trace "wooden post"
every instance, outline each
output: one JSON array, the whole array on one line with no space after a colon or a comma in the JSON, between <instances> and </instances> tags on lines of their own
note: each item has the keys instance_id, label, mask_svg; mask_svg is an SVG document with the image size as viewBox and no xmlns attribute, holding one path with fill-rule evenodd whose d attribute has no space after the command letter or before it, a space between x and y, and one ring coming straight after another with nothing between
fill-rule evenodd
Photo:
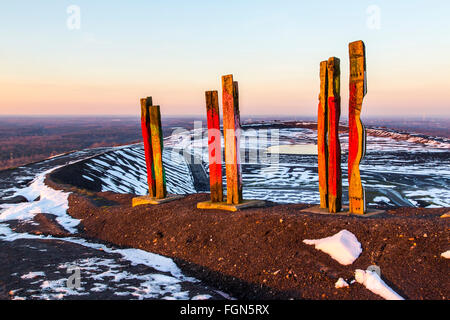
<instances>
[{"instance_id":1,"label":"wooden post","mask_svg":"<svg viewBox=\"0 0 450 320\"><path fill-rule=\"evenodd\" d=\"M338 131L339 127L340 109L340 60L334 57L330 57L327 64L328 78L328 204L329 212L334 213L341 211L342 199L342 188L341 165L341 151Z\"/></svg>"},{"instance_id":2,"label":"wooden post","mask_svg":"<svg viewBox=\"0 0 450 320\"><path fill-rule=\"evenodd\" d=\"M211 197L211 202L222 202L223 200L222 164L222 150L221 145L220 122L219 110L218 95L218 91L207 91L205 93L207 114L208 136L209 164L210 185Z\"/></svg>"},{"instance_id":3,"label":"wooden post","mask_svg":"<svg viewBox=\"0 0 450 320\"><path fill-rule=\"evenodd\" d=\"M240 122L238 84L233 81L233 75L227 75L222 77L222 84L223 94L222 98L223 102L223 122L225 149L226 176L227 182L227 204L240 204L242 201L242 177L240 159Z\"/></svg>"},{"instance_id":4,"label":"wooden post","mask_svg":"<svg viewBox=\"0 0 450 320\"><path fill-rule=\"evenodd\" d=\"M240 135L241 131L240 120L238 83L233 80L233 75L227 75L222 77L222 84L223 122L225 153L225 158L227 189L227 202L223 203L223 191L221 167L218 163L221 162L221 151L219 155L218 153L221 149L220 138L220 130L210 130L213 128L219 128L219 112L217 92L213 91L206 92L206 99L208 118L209 154L210 164L211 201L200 202L196 204L198 209L216 209L230 211L234 212L245 208L256 207L260 207L265 205L265 201L259 200L243 200L242 193L242 176L240 156ZM219 132L213 140L210 134L211 132ZM215 168L211 168L211 164L215 164Z\"/></svg>"},{"instance_id":5,"label":"wooden post","mask_svg":"<svg viewBox=\"0 0 450 320\"><path fill-rule=\"evenodd\" d=\"M153 154L151 140L151 134L149 108L152 104L152 97L148 97L140 100L141 106L141 126L144 145L145 156L147 172L148 192L150 197L155 197L155 182L153 160Z\"/></svg>"},{"instance_id":6,"label":"wooden post","mask_svg":"<svg viewBox=\"0 0 450 320\"><path fill-rule=\"evenodd\" d=\"M361 121L360 116L362 107L363 99L367 91L366 65L365 50L365 44L361 41L357 41L349 44L350 68L350 86L349 109L349 143L348 166L349 192L349 212L357 214L364 214L366 210L365 197L364 189L362 185L359 166L361 161L364 156L365 152L366 139L365 128Z\"/></svg>"},{"instance_id":7,"label":"wooden post","mask_svg":"<svg viewBox=\"0 0 450 320\"><path fill-rule=\"evenodd\" d=\"M328 105L327 100L328 92L327 65L327 61L322 61L320 64L320 89L318 111L317 134L318 156L319 191L320 193L320 208L328 208L328 189L327 185L328 159L327 130L327 111Z\"/></svg>"},{"instance_id":8,"label":"wooden post","mask_svg":"<svg viewBox=\"0 0 450 320\"><path fill-rule=\"evenodd\" d=\"M132 200L132 206L134 207L142 205L158 205L179 199L183 197L179 195L167 195L166 186L165 173L162 160L163 146L163 135L161 123L160 106L152 106L152 98L148 97L140 100L141 104L141 124L144 141L145 155L147 170L147 177L149 188L149 195L133 197Z\"/></svg>"},{"instance_id":9,"label":"wooden post","mask_svg":"<svg viewBox=\"0 0 450 320\"><path fill-rule=\"evenodd\" d=\"M156 183L155 192L155 199L161 199L166 198L167 194L166 189L166 182L164 168L162 160L163 144L163 137L162 132L160 110L160 106L149 106L150 113L151 139L153 152L154 170Z\"/></svg>"}]
</instances>

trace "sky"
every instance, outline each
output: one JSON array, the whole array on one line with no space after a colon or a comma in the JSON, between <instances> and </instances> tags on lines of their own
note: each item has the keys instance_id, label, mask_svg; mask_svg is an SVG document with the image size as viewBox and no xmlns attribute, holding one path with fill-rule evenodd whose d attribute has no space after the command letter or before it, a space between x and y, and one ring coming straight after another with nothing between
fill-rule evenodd
<instances>
[{"instance_id":1,"label":"sky","mask_svg":"<svg viewBox=\"0 0 450 320\"><path fill-rule=\"evenodd\" d=\"M341 60L341 78L342 116L348 115L348 42L362 40L366 43L368 90L363 107L362 116L450 116L450 20L448 16L450 1L420 0L270 1L212 1L155 1L51 0L34 1L4 1L0 13L0 115L139 115L139 98L152 96L154 104L159 104L163 115L205 115L205 90L221 90L221 75L233 74L239 85L241 115L316 115L319 87L319 62L335 55Z\"/></svg>"}]
</instances>

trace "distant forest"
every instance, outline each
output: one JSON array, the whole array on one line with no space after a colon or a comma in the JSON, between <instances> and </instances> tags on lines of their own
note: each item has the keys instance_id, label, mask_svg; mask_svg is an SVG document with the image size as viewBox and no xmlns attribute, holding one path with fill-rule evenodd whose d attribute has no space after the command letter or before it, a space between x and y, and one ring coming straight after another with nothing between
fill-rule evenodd
<instances>
[{"instance_id":1,"label":"distant forest","mask_svg":"<svg viewBox=\"0 0 450 320\"><path fill-rule=\"evenodd\" d=\"M19 166L28 163L45 159L63 153L81 149L124 144L138 141L141 137L139 119L133 118L97 118L91 117L71 118L15 117L1 117L0 122L0 170L7 168Z\"/></svg>"},{"instance_id":2,"label":"distant forest","mask_svg":"<svg viewBox=\"0 0 450 320\"><path fill-rule=\"evenodd\" d=\"M111 116L49 117L20 117L6 116L0 118L0 170L23 165L32 162L40 161L59 154L90 148L123 145L142 141L140 118L136 116L127 116L115 117ZM170 135L175 127L183 127L190 130L193 126L193 121L202 119L185 117L179 118L165 117L162 122L164 136Z\"/></svg>"}]
</instances>

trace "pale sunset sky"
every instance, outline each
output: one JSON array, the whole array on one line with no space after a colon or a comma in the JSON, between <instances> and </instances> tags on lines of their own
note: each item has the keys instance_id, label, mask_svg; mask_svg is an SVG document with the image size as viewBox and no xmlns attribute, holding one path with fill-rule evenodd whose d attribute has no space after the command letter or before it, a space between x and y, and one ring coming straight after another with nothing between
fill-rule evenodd
<instances>
[{"instance_id":1,"label":"pale sunset sky","mask_svg":"<svg viewBox=\"0 0 450 320\"><path fill-rule=\"evenodd\" d=\"M4 1L0 13L0 115L18 114L23 115L139 115L139 98L153 95L153 103L161 105L162 115L205 115L204 91L221 89L221 75L232 74L239 83L241 114L246 115L315 115L317 111L320 61L336 56L341 59L341 75L342 115L346 115L348 106L348 42L363 39L367 49L368 94L364 102L363 116L450 116L450 18L450 0L425 0L261 1L213 1L166 1L40 0ZM79 21L69 9L71 5L80 9Z\"/></svg>"}]
</instances>

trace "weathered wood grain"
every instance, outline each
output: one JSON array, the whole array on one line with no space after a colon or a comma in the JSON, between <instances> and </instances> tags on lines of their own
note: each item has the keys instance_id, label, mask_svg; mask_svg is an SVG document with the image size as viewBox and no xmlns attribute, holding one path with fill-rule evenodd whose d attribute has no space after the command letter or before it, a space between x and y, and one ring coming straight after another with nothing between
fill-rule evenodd
<instances>
[{"instance_id":1,"label":"weathered wood grain","mask_svg":"<svg viewBox=\"0 0 450 320\"><path fill-rule=\"evenodd\" d=\"M342 185L341 162L341 151L338 131L339 127L340 109L340 60L334 57L330 57L327 64L328 90L328 171L328 204L329 212L335 213L341 211L342 205Z\"/></svg>"},{"instance_id":2,"label":"weathered wood grain","mask_svg":"<svg viewBox=\"0 0 450 320\"><path fill-rule=\"evenodd\" d=\"M218 95L218 91L205 91L207 116L208 136L209 166L211 201L214 203L223 201L223 192L222 169L222 150L221 145L220 122Z\"/></svg>"},{"instance_id":3,"label":"weathered wood grain","mask_svg":"<svg viewBox=\"0 0 450 320\"><path fill-rule=\"evenodd\" d=\"M148 97L140 100L141 108L141 126L144 145L145 157L147 173L148 192L151 197L155 197L155 179L154 175L153 154L151 139L150 117L149 112L149 106L152 105L152 97Z\"/></svg>"},{"instance_id":4,"label":"weathered wood grain","mask_svg":"<svg viewBox=\"0 0 450 320\"><path fill-rule=\"evenodd\" d=\"M242 178L240 158L240 123L238 83L233 81L233 75L227 75L222 77L222 85L223 93L222 97L223 103L223 122L225 149L226 178L227 180L227 204L238 204L242 202Z\"/></svg>"},{"instance_id":5,"label":"weathered wood grain","mask_svg":"<svg viewBox=\"0 0 450 320\"><path fill-rule=\"evenodd\" d=\"M349 212L357 214L364 214L366 210L365 195L364 189L362 185L359 166L361 161L364 156L365 152L366 139L365 128L360 118L363 100L367 90L365 47L363 41L357 41L349 44L350 68L350 75L349 120L349 143L348 166L349 190Z\"/></svg>"},{"instance_id":6,"label":"weathered wood grain","mask_svg":"<svg viewBox=\"0 0 450 320\"><path fill-rule=\"evenodd\" d=\"M328 94L327 61L322 61L320 64L320 87L318 111L317 131L318 161L319 186L320 198L320 208L328 208L328 186L327 188L328 180L328 156L327 133L327 115L328 117L327 111L328 105L327 100Z\"/></svg>"},{"instance_id":7,"label":"weathered wood grain","mask_svg":"<svg viewBox=\"0 0 450 320\"><path fill-rule=\"evenodd\" d=\"M163 142L162 130L161 123L160 106L151 106L149 107L151 134L152 148L153 152L154 170L156 183L155 194L155 198L160 199L167 197L166 187L166 183L164 167L162 162Z\"/></svg>"}]
</instances>

